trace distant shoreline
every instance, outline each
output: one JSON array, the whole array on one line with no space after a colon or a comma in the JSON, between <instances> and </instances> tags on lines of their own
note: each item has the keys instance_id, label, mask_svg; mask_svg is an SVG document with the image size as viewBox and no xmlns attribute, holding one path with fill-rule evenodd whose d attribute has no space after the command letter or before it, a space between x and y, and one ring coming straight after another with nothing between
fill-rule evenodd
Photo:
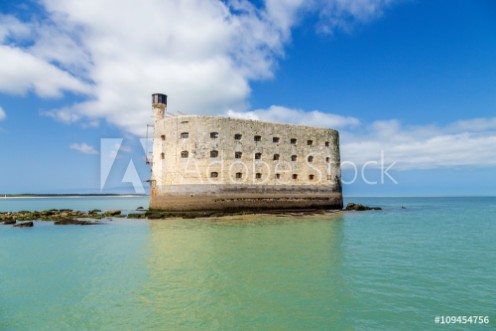
<instances>
[{"instance_id":1,"label":"distant shoreline","mask_svg":"<svg viewBox=\"0 0 496 331\"><path fill-rule=\"evenodd\" d=\"M64 198L72 199L77 198L121 198L144 197L148 197L148 195L123 194L38 194L21 194L17 195L11 194L12 195L6 194L8 195L0 195L0 199L29 199Z\"/></svg>"}]
</instances>

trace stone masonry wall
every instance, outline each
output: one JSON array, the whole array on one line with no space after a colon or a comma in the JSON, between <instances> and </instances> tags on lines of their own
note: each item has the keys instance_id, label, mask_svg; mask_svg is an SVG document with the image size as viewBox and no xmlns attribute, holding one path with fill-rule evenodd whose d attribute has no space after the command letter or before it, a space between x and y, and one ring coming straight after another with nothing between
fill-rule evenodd
<instances>
[{"instance_id":1,"label":"stone masonry wall","mask_svg":"<svg viewBox=\"0 0 496 331\"><path fill-rule=\"evenodd\" d=\"M320 206L330 208L342 206L340 170L339 136L337 131L329 129L221 117L201 116L177 116L155 120L152 168L151 208L176 210L187 209L221 209L239 206L249 208L303 208Z\"/></svg>"}]
</instances>

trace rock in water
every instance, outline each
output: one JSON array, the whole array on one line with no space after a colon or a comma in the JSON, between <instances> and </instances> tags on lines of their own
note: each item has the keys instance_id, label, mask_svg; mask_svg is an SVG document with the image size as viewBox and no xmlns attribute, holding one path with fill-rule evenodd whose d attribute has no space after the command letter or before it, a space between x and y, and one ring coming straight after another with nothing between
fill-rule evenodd
<instances>
[{"instance_id":1,"label":"rock in water","mask_svg":"<svg viewBox=\"0 0 496 331\"><path fill-rule=\"evenodd\" d=\"M8 219L10 220L5 220L3 221L5 225L12 225L16 224L16 220L14 219Z\"/></svg>"},{"instance_id":2,"label":"rock in water","mask_svg":"<svg viewBox=\"0 0 496 331\"><path fill-rule=\"evenodd\" d=\"M145 214L133 213L131 213L126 216L130 219L140 219L145 218Z\"/></svg>"},{"instance_id":3,"label":"rock in water","mask_svg":"<svg viewBox=\"0 0 496 331\"><path fill-rule=\"evenodd\" d=\"M24 222L15 224L14 227L24 228L27 227L33 227L34 225L35 224L31 221L27 222Z\"/></svg>"},{"instance_id":4,"label":"rock in water","mask_svg":"<svg viewBox=\"0 0 496 331\"><path fill-rule=\"evenodd\" d=\"M109 210L104 213L105 216L117 216L121 214L121 211L119 210Z\"/></svg>"},{"instance_id":5,"label":"rock in water","mask_svg":"<svg viewBox=\"0 0 496 331\"><path fill-rule=\"evenodd\" d=\"M93 222L77 220L75 219L60 219L62 220L55 221L54 224L57 225L93 225L98 223Z\"/></svg>"},{"instance_id":6,"label":"rock in water","mask_svg":"<svg viewBox=\"0 0 496 331\"><path fill-rule=\"evenodd\" d=\"M350 203L348 203L345 209L347 211L358 211L377 210L382 210L382 208L378 207L371 207L360 204Z\"/></svg>"}]
</instances>

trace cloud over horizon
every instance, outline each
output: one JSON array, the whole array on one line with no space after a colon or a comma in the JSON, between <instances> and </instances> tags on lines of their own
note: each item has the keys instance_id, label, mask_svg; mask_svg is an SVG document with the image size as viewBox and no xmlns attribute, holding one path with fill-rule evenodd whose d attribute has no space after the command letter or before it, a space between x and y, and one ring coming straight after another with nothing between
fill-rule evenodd
<instances>
[{"instance_id":1,"label":"cloud over horizon","mask_svg":"<svg viewBox=\"0 0 496 331\"><path fill-rule=\"evenodd\" d=\"M89 145L85 143L74 143L69 146L70 148L80 153L84 154L95 155L99 154L99 153L94 147Z\"/></svg>"},{"instance_id":2,"label":"cloud over horizon","mask_svg":"<svg viewBox=\"0 0 496 331\"><path fill-rule=\"evenodd\" d=\"M337 30L350 31L355 24L366 23L381 16L395 2L391 0L266 0L263 6L256 6L247 0L215 1L190 0L180 1L145 0L138 6L132 0L89 0L84 2L73 0L39 0L44 12L27 20L0 13L0 93L19 95L34 93L42 98L58 98L66 94L77 95L80 101L40 113L63 123L79 123L93 127L103 120L129 133L142 136L151 120L150 95L156 91L170 94L169 109L175 112L229 116L290 123L338 128L341 132L342 158L359 164L378 159L382 150L389 161L398 161L398 169L468 166L495 166L496 118L477 118L449 123L442 126L429 125L409 126L394 119L366 124L354 117L325 113L319 110L295 109L281 105L267 105L266 109L249 110L250 85L255 81L270 79L277 74L277 63L285 55L285 47L291 43L292 30L309 15L317 18L315 28L317 33L330 34ZM72 144L71 148L85 154L99 153L88 144ZM5 113L0 107L0 120L5 119Z\"/></svg>"},{"instance_id":3,"label":"cloud over horizon","mask_svg":"<svg viewBox=\"0 0 496 331\"><path fill-rule=\"evenodd\" d=\"M357 118L319 112L318 110L306 111L278 106L272 106L267 109L261 109L248 112L240 112L228 111L226 115L232 117L273 122L325 127L339 130L340 136L342 161L351 162L358 166L362 166L368 162L372 162L369 167L379 167L382 153L386 164L395 163L394 170L424 169L473 166L486 167L496 165L496 134L496 118L479 118L457 121L442 126L430 125L419 125L415 126L405 125L397 120L383 120L370 123L362 123Z\"/></svg>"},{"instance_id":4,"label":"cloud over horizon","mask_svg":"<svg viewBox=\"0 0 496 331\"><path fill-rule=\"evenodd\" d=\"M232 110L226 111L226 116L237 118L257 120L272 122L280 122L292 124L297 124L311 126L335 128L339 128L351 126L351 127L359 125L360 121L356 118L343 116L335 114L325 113L317 110L309 111L305 111L301 109L293 109L282 106L273 105L266 109L260 109L244 112L237 112Z\"/></svg>"},{"instance_id":5,"label":"cloud over horizon","mask_svg":"<svg viewBox=\"0 0 496 331\"><path fill-rule=\"evenodd\" d=\"M240 112L247 111L251 82L270 78L274 76L278 60L284 56L285 46L290 43L292 30L307 15L320 15L319 24L329 25L329 29L345 27L334 22L338 19L357 22L365 22L381 14L381 8L390 1L374 0L333 1L267 0L259 7L246 0L218 1L191 0L187 1L171 1L149 0L141 2L139 6L132 0L88 0L83 3L75 0L41 0L46 17L34 17L29 21L23 21L11 15L0 15L0 56L5 59L0 66L0 92L21 95L31 91L44 98L61 96L68 91L86 97L80 102L43 113L67 124L85 120L95 124L102 119L136 135L144 135L146 124L151 121L150 111L150 93L165 92L171 96L169 106L171 110L194 114L222 114L229 110Z\"/></svg>"},{"instance_id":6,"label":"cloud over horizon","mask_svg":"<svg viewBox=\"0 0 496 331\"><path fill-rule=\"evenodd\" d=\"M369 161L379 161L383 151L386 163L396 162L395 169L401 170L463 167L467 166L478 167L496 166L496 118L478 118L454 122L443 126L429 125L420 125L414 126L404 125L397 120L377 121L356 130L350 130L346 129L341 132L341 146L342 160L352 161L361 166Z\"/></svg>"}]
</instances>

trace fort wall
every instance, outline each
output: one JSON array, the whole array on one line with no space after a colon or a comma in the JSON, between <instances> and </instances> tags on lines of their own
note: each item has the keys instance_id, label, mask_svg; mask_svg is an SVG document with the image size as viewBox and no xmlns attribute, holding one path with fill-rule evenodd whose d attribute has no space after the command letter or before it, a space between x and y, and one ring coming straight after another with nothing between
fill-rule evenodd
<instances>
[{"instance_id":1,"label":"fort wall","mask_svg":"<svg viewBox=\"0 0 496 331\"><path fill-rule=\"evenodd\" d=\"M214 116L188 116L164 117L159 115L155 117L153 147L150 208L155 209L175 211L212 210L325 208L329 209L342 208L339 142L339 136L336 130L296 125L282 124Z\"/></svg>"}]
</instances>

